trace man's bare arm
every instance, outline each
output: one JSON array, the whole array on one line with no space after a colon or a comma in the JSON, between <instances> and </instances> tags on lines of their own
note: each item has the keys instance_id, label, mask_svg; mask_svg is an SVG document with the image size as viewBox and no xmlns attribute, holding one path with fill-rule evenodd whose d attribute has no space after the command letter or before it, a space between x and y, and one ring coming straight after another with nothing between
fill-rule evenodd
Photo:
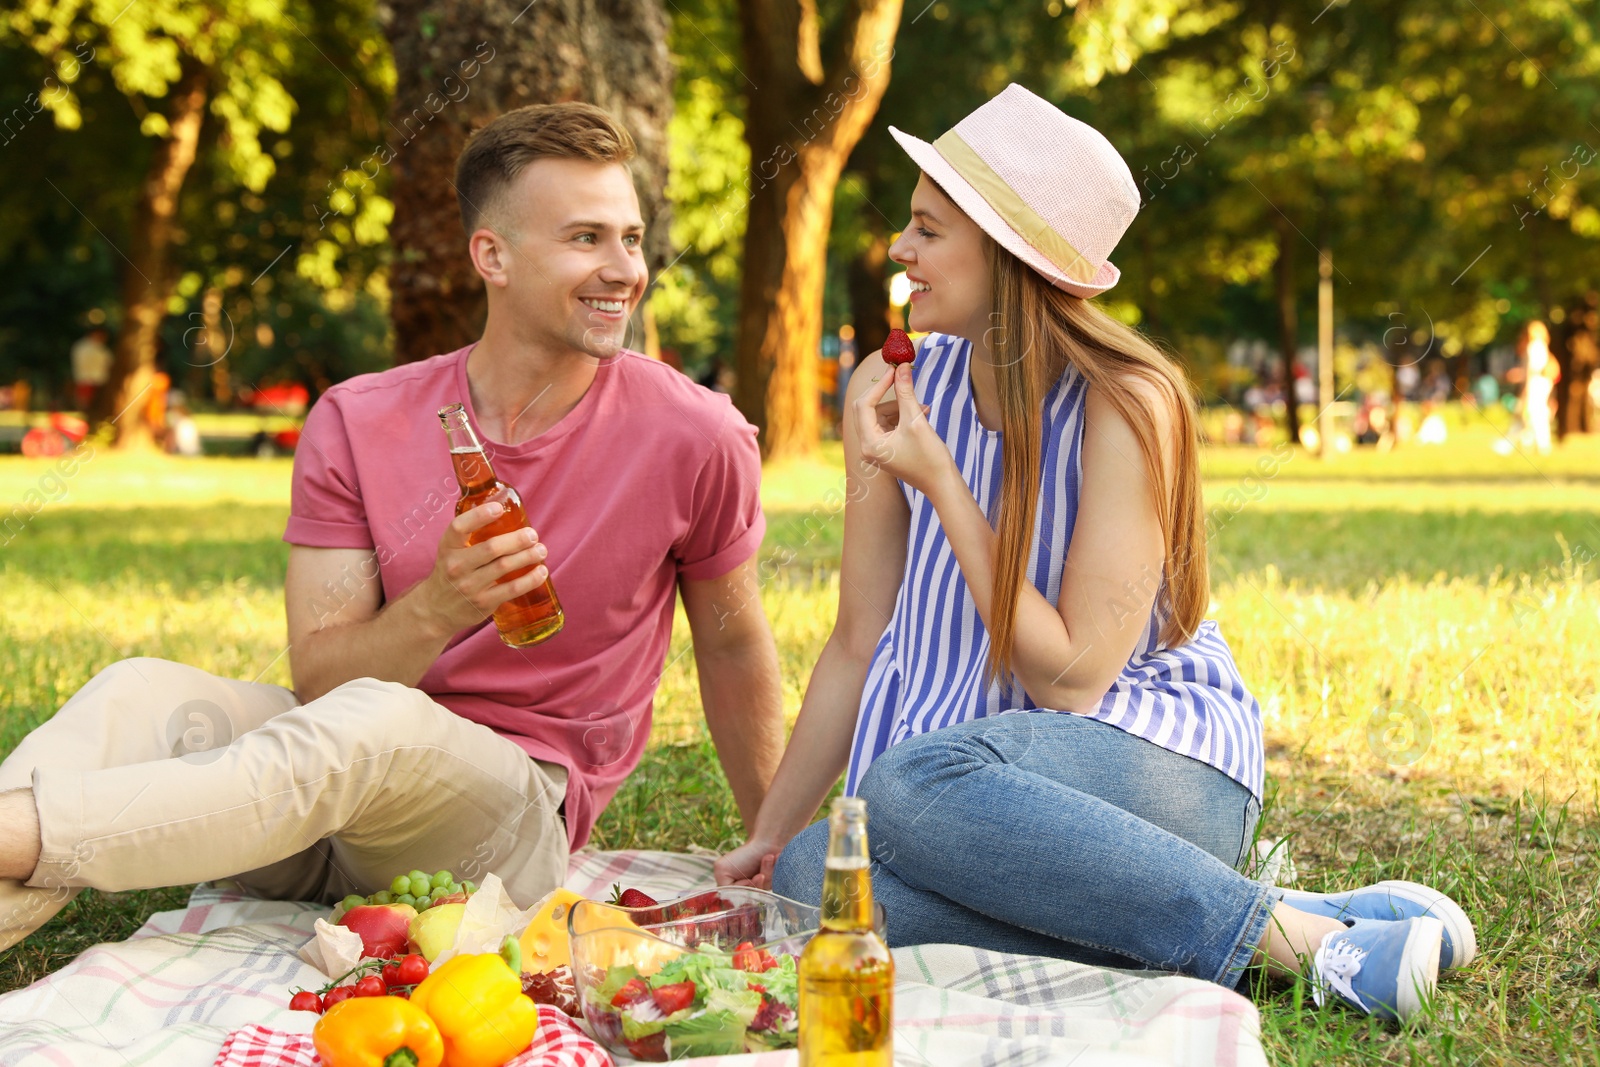
<instances>
[{"instance_id":1,"label":"man's bare arm","mask_svg":"<svg viewBox=\"0 0 1600 1067\"><path fill-rule=\"evenodd\" d=\"M424 621L409 593L386 606L382 605L381 581L376 574L376 557L372 550L306 547L291 546L285 586L291 669L296 695L304 704L355 678L367 676L414 686L441 652L448 637L441 638Z\"/></svg>"},{"instance_id":2,"label":"man's bare arm","mask_svg":"<svg viewBox=\"0 0 1600 1067\"><path fill-rule=\"evenodd\" d=\"M747 828L752 827L781 758L784 739L782 688L776 646L761 599L754 557L724 576L704 581L681 581L680 587L691 631L704 712L719 758Z\"/></svg>"},{"instance_id":3,"label":"man's bare arm","mask_svg":"<svg viewBox=\"0 0 1600 1067\"><path fill-rule=\"evenodd\" d=\"M384 604L375 553L368 549L332 549L292 545L285 584L291 672L297 697L306 703L355 678L370 677L415 686L457 632L486 618L499 604L529 591L546 580L545 550L530 530L514 531L468 547L467 535L499 516L499 504L489 504L456 517L445 530L431 574L391 602ZM513 581L497 584L505 575L531 565L535 570Z\"/></svg>"}]
</instances>

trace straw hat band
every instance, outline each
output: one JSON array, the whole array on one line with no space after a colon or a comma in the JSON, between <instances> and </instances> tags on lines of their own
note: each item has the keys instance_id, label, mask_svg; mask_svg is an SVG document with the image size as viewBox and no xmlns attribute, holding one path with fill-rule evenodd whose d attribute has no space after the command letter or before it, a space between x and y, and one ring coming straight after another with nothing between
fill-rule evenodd
<instances>
[{"instance_id":1,"label":"straw hat band","mask_svg":"<svg viewBox=\"0 0 1600 1067\"><path fill-rule=\"evenodd\" d=\"M971 147L952 129L934 141L933 147L984 199L1010 226L1071 279L1081 283L1090 283L1095 279L1099 265L1091 262L1020 197L1016 191Z\"/></svg>"}]
</instances>

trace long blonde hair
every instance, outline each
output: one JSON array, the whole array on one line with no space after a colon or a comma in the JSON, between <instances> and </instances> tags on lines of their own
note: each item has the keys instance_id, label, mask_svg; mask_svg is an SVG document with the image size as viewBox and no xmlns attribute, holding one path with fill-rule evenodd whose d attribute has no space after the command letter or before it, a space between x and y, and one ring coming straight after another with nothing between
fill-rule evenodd
<instances>
[{"instance_id":1,"label":"long blonde hair","mask_svg":"<svg viewBox=\"0 0 1600 1067\"><path fill-rule=\"evenodd\" d=\"M991 678L1010 679L1017 606L1027 574L1040 484L1042 405L1046 394L1069 364L1083 376L1089 389L1100 391L1137 434L1164 541L1163 588L1158 597L1162 644L1171 648L1194 637L1209 603L1209 581L1198 460L1198 420L1192 388L1183 369L1137 331L1111 317L1096 304L1058 289L987 236L994 328L989 337L1001 413L1003 467L998 516L988 671ZM1174 461L1170 479L1163 464L1163 443L1157 438L1158 413L1147 390L1136 388L1136 382L1151 386L1171 415Z\"/></svg>"}]
</instances>

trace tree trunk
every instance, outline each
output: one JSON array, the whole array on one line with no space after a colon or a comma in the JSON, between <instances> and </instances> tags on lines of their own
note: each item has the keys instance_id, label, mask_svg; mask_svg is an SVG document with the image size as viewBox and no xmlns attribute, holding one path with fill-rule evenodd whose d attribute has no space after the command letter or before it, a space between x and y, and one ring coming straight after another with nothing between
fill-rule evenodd
<instances>
[{"instance_id":1,"label":"tree trunk","mask_svg":"<svg viewBox=\"0 0 1600 1067\"><path fill-rule=\"evenodd\" d=\"M453 182L456 158L470 133L509 110L532 104L577 101L595 103L619 119L636 141L638 154L631 166L646 226L645 255L653 276L669 261L666 130L672 113L673 64L667 48L668 23L658 0L623 3L600 0L394 0L383 11L383 27L393 49L398 79L387 144L393 155L391 305L397 362L414 361L463 346L480 336L487 310L483 286L468 258ZM627 346L637 349L646 344L638 315Z\"/></svg>"},{"instance_id":2,"label":"tree trunk","mask_svg":"<svg viewBox=\"0 0 1600 1067\"><path fill-rule=\"evenodd\" d=\"M1581 345L1574 349L1573 375L1568 388L1579 392L1574 406L1579 415L1577 423L1573 428L1575 432L1592 433L1600 432L1600 412L1593 400L1592 382L1600 372L1600 292L1592 290L1585 295L1583 316L1584 328Z\"/></svg>"},{"instance_id":3,"label":"tree trunk","mask_svg":"<svg viewBox=\"0 0 1600 1067\"><path fill-rule=\"evenodd\" d=\"M232 404L233 392L227 359L233 340L233 327L231 321L224 330L222 316L223 301L221 291L214 288L207 291L203 304L204 323L210 373L212 397L219 406L226 407Z\"/></svg>"},{"instance_id":4,"label":"tree trunk","mask_svg":"<svg viewBox=\"0 0 1600 1067\"><path fill-rule=\"evenodd\" d=\"M772 458L813 452L820 438L818 367L827 240L836 183L850 152L872 121L888 82L893 40L901 9L901 0L851 0L831 38L836 42L824 63L815 0L741 0L743 56L748 71L760 79L747 90L746 139L751 151L751 196L745 241L736 347L737 377L736 404L759 429L763 454Z\"/></svg>"},{"instance_id":5,"label":"tree trunk","mask_svg":"<svg viewBox=\"0 0 1600 1067\"><path fill-rule=\"evenodd\" d=\"M124 450L149 449L153 444L152 425L143 417L146 398L153 384L159 332L175 282L169 258L181 188L196 155L208 92L209 70L186 54L181 61L180 77L170 93L169 134L157 143L135 201L126 265L120 284L123 318L108 382L98 395L91 416L96 426L110 422L114 428L114 447Z\"/></svg>"},{"instance_id":6,"label":"tree trunk","mask_svg":"<svg viewBox=\"0 0 1600 1067\"><path fill-rule=\"evenodd\" d=\"M865 225L870 237L869 242L851 263L849 271L849 294L858 360L882 348L890 328L890 304L886 285L889 272L888 250L890 243L882 218L873 210L865 213Z\"/></svg>"},{"instance_id":7,"label":"tree trunk","mask_svg":"<svg viewBox=\"0 0 1600 1067\"><path fill-rule=\"evenodd\" d=\"M1278 245L1275 272L1275 281L1280 333L1280 345L1284 379L1287 430L1290 445L1299 444L1300 425L1295 392L1295 369L1298 344L1298 328L1292 255L1293 241L1297 235L1287 219L1279 213L1273 216Z\"/></svg>"}]
</instances>

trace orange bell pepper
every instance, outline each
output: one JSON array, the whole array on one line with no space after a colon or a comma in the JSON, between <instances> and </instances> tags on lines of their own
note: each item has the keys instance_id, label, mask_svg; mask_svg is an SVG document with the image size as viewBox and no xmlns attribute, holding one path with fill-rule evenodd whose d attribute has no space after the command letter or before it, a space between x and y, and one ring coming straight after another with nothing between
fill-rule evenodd
<instances>
[{"instance_id":1,"label":"orange bell pepper","mask_svg":"<svg viewBox=\"0 0 1600 1067\"><path fill-rule=\"evenodd\" d=\"M337 1004L319 1019L313 1030L313 1043L325 1067L440 1067L444 1053L443 1039L437 1025L425 1012L404 999L385 996L353 998Z\"/></svg>"}]
</instances>

